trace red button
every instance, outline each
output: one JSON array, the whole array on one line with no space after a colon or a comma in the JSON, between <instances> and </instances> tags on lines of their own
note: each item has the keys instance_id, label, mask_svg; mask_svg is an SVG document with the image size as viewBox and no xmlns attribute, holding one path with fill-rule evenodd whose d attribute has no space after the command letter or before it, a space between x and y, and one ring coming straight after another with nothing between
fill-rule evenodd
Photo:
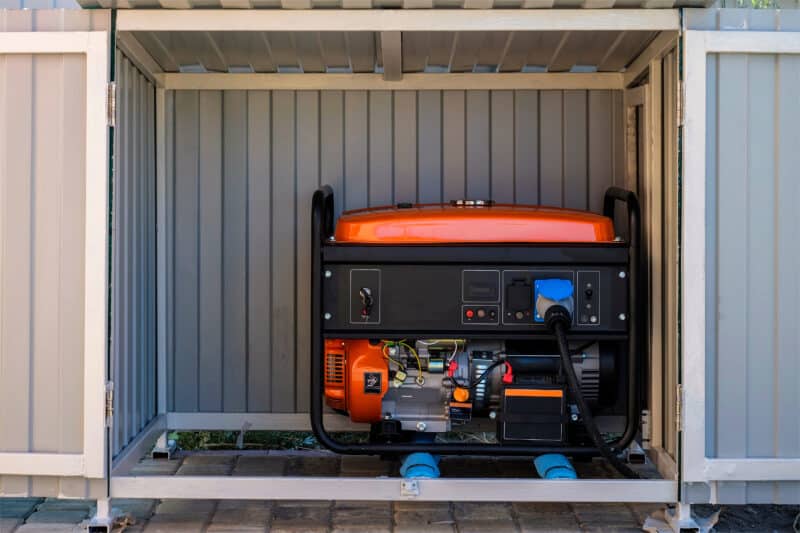
<instances>
[{"instance_id":1,"label":"red button","mask_svg":"<svg viewBox=\"0 0 800 533\"><path fill-rule=\"evenodd\" d=\"M474 311L471 309L467 309L465 313L466 317L471 319L474 315Z\"/></svg>"}]
</instances>

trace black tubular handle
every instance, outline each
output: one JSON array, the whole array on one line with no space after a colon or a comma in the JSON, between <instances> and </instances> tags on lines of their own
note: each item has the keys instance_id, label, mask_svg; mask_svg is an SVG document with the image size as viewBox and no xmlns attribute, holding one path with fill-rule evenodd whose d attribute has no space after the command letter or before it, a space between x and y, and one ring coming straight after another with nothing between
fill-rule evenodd
<instances>
[{"instance_id":1,"label":"black tubular handle","mask_svg":"<svg viewBox=\"0 0 800 533\"><path fill-rule=\"evenodd\" d=\"M614 186L607 188L604 196L603 209L603 215L613 220L616 229L615 205L618 201L625 204L627 211L627 220L629 235L630 245L638 250L640 242L640 237L639 230L641 217L640 212L640 205L637 197L635 193L629 190Z\"/></svg>"},{"instance_id":2,"label":"black tubular handle","mask_svg":"<svg viewBox=\"0 0 800 533\"><path fill-rule=\"evenodd\" d=\"M629 308L628 392L628 413L626 427L622 437L613 446L618 452L630 443L637 433L642 402L643 387L641 386L644 376L640 369L641 354L645 353L642 341L645 337L644 322L647 306L647 291L643 283L645 270L644 259L641 249L641 212L637 195L632 191L618 187L609 187L604 195L603 215L614 220L615 230L618 226L615 215L616 202L622 202L626 206L629 249Z\"/></svg>"},{"instance_id":3,"label":"black tubular handle","mask_svg":"<svg viewBox=\"0 0 800 533\"><path fill-rule=\"evenodd\" d=\"M326 241L333 235L334 227L334 193L332 187L328 185L324 185L314 193L312 201L312 226L314 230L312 237Z\"/></svg>"}]
</instances>

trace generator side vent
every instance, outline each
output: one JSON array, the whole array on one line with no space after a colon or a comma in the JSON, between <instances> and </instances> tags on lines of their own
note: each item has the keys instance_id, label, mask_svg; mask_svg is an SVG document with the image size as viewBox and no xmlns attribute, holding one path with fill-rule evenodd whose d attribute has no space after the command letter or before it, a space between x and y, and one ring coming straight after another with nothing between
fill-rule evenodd
<instances>
[{"instance_id":1,"label":"generator side vent","mask_svg":"<svg viewBox=\"0 0 800 533\"><path fill-rule=\"evenodd\" d=\"M327 385L343 385L345 376L345 359L343 354L329 353L326 356L326 361L325 380Z\"/></svg>"}]
</instances>

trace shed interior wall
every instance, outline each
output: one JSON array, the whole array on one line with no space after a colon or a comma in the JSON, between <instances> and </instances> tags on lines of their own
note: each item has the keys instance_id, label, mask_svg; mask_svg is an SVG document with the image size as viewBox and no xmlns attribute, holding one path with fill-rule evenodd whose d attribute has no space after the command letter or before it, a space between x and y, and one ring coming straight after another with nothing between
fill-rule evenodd
<instances>
[{"instance_id":1,"label":"shed interior wall","mask_svg":"<svg viewBox=\"0 0 800 533\"><path fill-rule=\"evenodd\" d=\"M113 228L114 234L112 280L112 298L114 302L111 330L111 377L116 389L115 419L111 433L111 456L115 456L156 416L157 406L156 341L156 253L155 88L121 52L117 50L116 62L117 100L114 157Z\"/></svg>"},{"instance_id":2,"label":"shed interior wall","mask_svg":"<svg viewBox=\"0 0 800 533\"><path fill-rule=\"evenodd\" d=\"M309 339L310 197L321 184L332 184L338 211L399 202L437 202L460 198L490 198L500 202L536 203L600 211L604 189L613 184L623 185L622 91L508 91L168 91L167 96L167 201L170 208L167 251L168 405L171 412L247 412L306 413L309 401Z\"/></svg>"}]
</instances>

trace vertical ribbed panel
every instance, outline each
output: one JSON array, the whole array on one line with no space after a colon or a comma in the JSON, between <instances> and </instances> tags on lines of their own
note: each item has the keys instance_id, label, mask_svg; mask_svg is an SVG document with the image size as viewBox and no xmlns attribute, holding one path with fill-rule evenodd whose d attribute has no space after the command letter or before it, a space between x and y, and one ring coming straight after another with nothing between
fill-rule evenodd
<instances>
[{"instance_id":1,"label":"vertical ribbed panel","mask_svg":"<svg viewBox=\"0 0 800 533\"><path fill-rule=\"evenodd\" d=\"M800 56L725 54L709 56L708 127L707 338L708 370L707 453L710 457L734 458L800 457L800 386L800 339L797 305L800 294L800 248L796 245L800 218L797 207L800 202L800 103L796 92L800 82ZM721 502L800 502L800 482L774 483L726 483L719 489Z\"/></svg>"},{"instance_id":2,"label":"vertical ribbed panel","mask_svg":"<svg viewBox=\"0 0 800 533\"><path fill-rule=\"evenodd\" d=\"M169 162L168 204L173 207L172 233L166 254L175 260L167 293L171 311L169 401L171 410L181 412L308 412L310 354L308 329L310 260L309 253L310 199L319 184L333 185L338 211L405 201L439 202L459 198L490 198L506 202L539 203L600 211L605 188L622 180L622 94L614 91L508 91L280 91L181 91L168 93Z\"/></svg>"},{"instance_id":3,"label":"vertical ribbed panel","mask_svg":"<svg viewBox=\"0 0 800 533\"><path fill-rule=\"evenodd\" d=\"M0 55L0 452L83 453L84 339L84 232L86 88L86 58L79 54ZM9 11L0 13L0 31L49 31L106 29L109 17L76 11L69 14L52 11ZM0 476L0 495L26 495L88 497L103 493L104 481L76 478Z\"/></svg>"},{"instance_id":4,"label":"vertical ribbed panel","mask_svg":"<svg viewBox=\"0 0 800 533\"><path fill-rule=\"evenodd\" d=\"M800 296L800 284L796 278L800 263L796 235L800 222L797 207L800 197L800 104L797 89L800 85L800 57L795 55L741 54L712 54L708 56L707 85L706 194L707 201L706 338L706 456L725 458L800 458L800 337L796 307ZM683 20L691 30L800 31L800 10L687 9ZM718 482L716 496L718 503L773 503L794 504L800 501L800 482ZM687 492L693 502L708 501L709 490L699 486Z\"/></svg>"},{"instance_id":5,"label":"vertical ribbed panel","mask_svg":"<svg viewBox=\"0 0 800 533\"><path fill-rule=\"evenodd\" d=\"M112 285L113 310L112 317L112 360L111 373L115 386L115 416L112 434L112 455L118 454L156 414L155 336L156 332L155 283L155 173L154 86L117 50L116 59L117 99L117 122L114 151L115 171L113 202L114 239Z\"/></svg>"}]
</instances>

